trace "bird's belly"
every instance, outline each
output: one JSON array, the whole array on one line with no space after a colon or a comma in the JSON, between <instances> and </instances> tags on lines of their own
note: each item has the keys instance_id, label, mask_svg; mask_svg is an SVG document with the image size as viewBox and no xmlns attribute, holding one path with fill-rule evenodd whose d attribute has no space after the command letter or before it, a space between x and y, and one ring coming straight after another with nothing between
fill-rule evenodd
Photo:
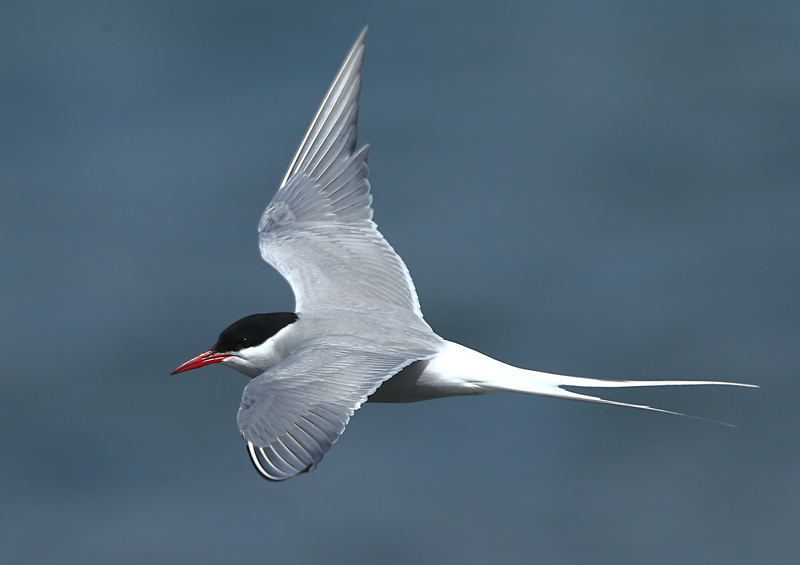
<instances>
[{"instance_id":1,"label":"bird's belly","mask_svg":"<svg viewBox=\"0 0 800 565\"><path fill-rule=\"evenodd\" d=\"M473 380L471 374L463 369L460 355L455 355L454 344L448 343L441 353L431 360L418 361L413 363L385 382L369 397L368 401L383 403L399 403L414 402L446 397L481 394L488 390ZM455 346L471 353L477 353L460 346Z\"/></svg>"}]
</instances>

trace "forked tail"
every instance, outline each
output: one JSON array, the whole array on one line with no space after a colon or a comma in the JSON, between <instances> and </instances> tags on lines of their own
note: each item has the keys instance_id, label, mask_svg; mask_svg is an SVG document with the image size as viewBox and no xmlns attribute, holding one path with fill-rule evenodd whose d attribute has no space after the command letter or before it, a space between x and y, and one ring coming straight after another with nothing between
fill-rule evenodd
<instances>
[{"instance_id":1,"label":"forked tail","mask_svg":"<svg viewBox=\"0 0 800 565\"><path fill-rule=\"evenodd\" d=\"M564 390L563 386L587 388L616 388L711 385L759 388L757 385L717 381L659 380L647 381L613 381L560 375L518 368L498 361L453 342L447 342L446 347L434 362L441 363L441 368L463 380L465 385L485 391L508 391L641 409L687 417L735 427L729 424L645 405L610 400L595 396Z\"/></svg>"}]
</instances>

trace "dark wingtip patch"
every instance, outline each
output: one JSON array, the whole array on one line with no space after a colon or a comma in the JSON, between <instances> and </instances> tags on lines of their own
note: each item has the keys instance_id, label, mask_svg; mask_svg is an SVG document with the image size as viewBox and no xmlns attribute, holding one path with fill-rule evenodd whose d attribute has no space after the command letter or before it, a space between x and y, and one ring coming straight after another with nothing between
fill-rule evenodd
<instances>
[{"instance_id":1,"label":"dark wingtip patch","mask_svg":"<svg viewBox=\"0 0 800 565\"><path fill-rule=\"evenodd\" d=\"M261 477L271 482L279 482L300 474L309 473L315 465L311 464L299 471L293 468L293 472L288 472L277 469L273 462L269 460L263 448L256 448L249 440L246 444L247 451L251 462ZM265 468L264 463L268 464L269 470ZM280 474L274 472L280 470Z\"/></svg>"},{"instance_id":2,"label":"dark wingtip patch","mask_svg":"<svg viewBox=\"0 0 800 565\"><path fill-rule=\"evenodd\" d=\"M254 314L241 319L233 323L221 333L217 341L211 350L220 353L229 353L260 345L284 328L298 320L298 315L293 312L277 312L279 313Z\"/></svg>"}]
</instances>

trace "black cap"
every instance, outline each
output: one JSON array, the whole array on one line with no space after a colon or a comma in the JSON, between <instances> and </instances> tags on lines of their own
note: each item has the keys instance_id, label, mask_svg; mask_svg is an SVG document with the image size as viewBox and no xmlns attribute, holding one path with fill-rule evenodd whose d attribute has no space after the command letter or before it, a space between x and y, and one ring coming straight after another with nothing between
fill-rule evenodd
<instances>
[{"instance_id":1,"label":"black cap","mask_svg":"<svg viewBox=\"0 0 800 565\"><path fill-rule=\"evenodd\" d=\"M222 353L229 353L260 345L284 328L298 320L298 314L291 312L281 312L277 313L254 314L241 319L222 331L211 351Z\"/></svg>"}]
</instances>

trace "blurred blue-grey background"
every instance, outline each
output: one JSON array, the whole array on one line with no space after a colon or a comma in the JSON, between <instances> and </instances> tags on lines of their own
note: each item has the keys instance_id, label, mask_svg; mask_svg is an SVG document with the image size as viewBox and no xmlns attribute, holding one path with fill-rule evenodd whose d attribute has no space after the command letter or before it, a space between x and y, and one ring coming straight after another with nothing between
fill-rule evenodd
<instances>
[{"instance_id":1,"label":"blurred blue-grey background","mask_svg":"<svg viewBox=\"0 0 800 565\"><path fill-rule=\"evenodd\" d=\"M30 2L0 2L0 306L3 367L0 388L0 559L5 563L500 563L737 564L794 562L800 552L800 385L800 5L796 2L478 2L102 1ZM220 330L245 314L293 309L291 289L258 256L256 226L333 75L364 24L369 24L359 141L372 143L370 162L377 223L411 269L428 322L443 336L519 366L597 378L717 379L758 383L763 389L611 390L612 396L735 423L736 429L660 414L512 394L363 407L315 472L281 484L265 483L251 467L234 420L246 378L219 366L170 378L169 371L212 344Z\"/></svg>"}]
</instances>

